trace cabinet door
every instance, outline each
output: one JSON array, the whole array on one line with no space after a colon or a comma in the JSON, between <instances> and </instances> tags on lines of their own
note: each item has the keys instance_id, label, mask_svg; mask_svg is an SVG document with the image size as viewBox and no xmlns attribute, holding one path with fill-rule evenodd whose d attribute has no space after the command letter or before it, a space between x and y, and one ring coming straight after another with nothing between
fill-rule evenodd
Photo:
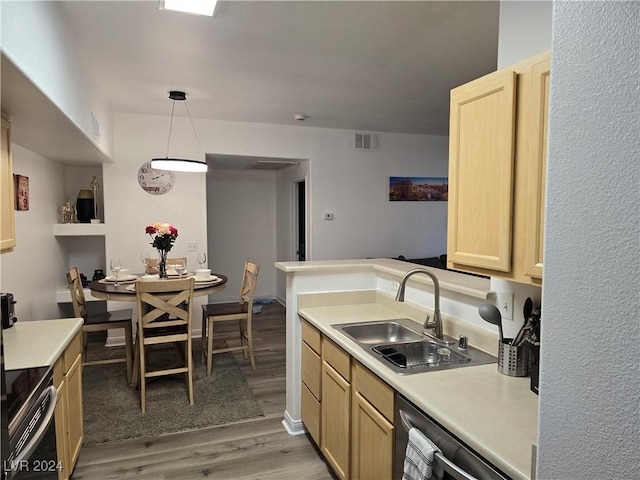
<instances>
[{"instance_id":1,"label":"cabinet door","mask_svg":"<svg viewBox=\"0 0 640 480\"><path fill-rule=\"evenodd\" d=\"M68 450L67 445L67 392L64 378L57 387L58 398L55 410L55 415L54 419L56 432L56 438L57 458L62 467L58 472L58 479L63 480L68 479L71 475Z\"/></svg>"},{"instance_id":2,"label":"cabinet door","mask_svg":"<svg viewBox=\"0 0 640 480\"><path fill-rule=\"evenodd\" d=\"M69 369L66 375L67 411L67 431L68 449L69 467L72 472L79 454L83 439L83 421L82 398L82 356L78 354L75 360Z\"/></svg>"},{"instance_id":3,"label":"cabinet door","mask_svg":"<svg viewBox=\"0 0 640 480\"><path fill-rule=\"evenodd\" d=\"M380 413L358 392L354 392L353 409L352 414L353 418L352 433L352 478L366 480L384 480L393 478L394 426Z\"/></svg>"},{"instance_id":4,"label":"cabinet door","mask_svg":"<svg viewBox=\"0 0 640 480\"><path fill-rule=\"evenodd\" d=\"M322 370L321 429L321 451L338 477L343 480L349 478L350 444L350 428L351 388L349 382L345 379L325 361L323 361Z\"/></svg>"},{"instance_id":5,"label":"cabinet door","mask_svg":"<svg viewBox=\"0 0 640 480\"><path fill-rule=\"evenodd\" d=\"M0 192L0 250L10 249L16 245L15 230L14 207L15 203L14 194L13 175L10 139L10 122L2 118L1 121L1 137Z\"/></svg>"},{"instance_id":6,"label":"cabinet door","mask_svg":"<svg viewBox=\"0 0 640 480\"><path fill-rule=\"evenodd\" d=\"M545 186L547 158L547 143L550 78L550 58L532 66L531 113L529 184L527 199L528 213L526 227L525 273L531 277L541 279L543 270Z\"/></svg>"},{"instance_id":7,"label":"cabinet door","mask_svg":"<svg viewBox=\"0 0 640 480\"><path fill-rule=\"evenodd\" d=\"M301 388L301 415L302 421L316 445L320 446L321 436L320 437L321 425L321 410L319 401L307 387L303 382Z\"/></svg>"},{"instance_id":8,"label":"cabinet door","mask_svg":"<svg viewBox=\"0 0 640 480\"><path fill-rule=\"evenodd\" d=\"M514 159L516 75L515 71L501 70L454 89L451 93L449 165L448 236L447 254L449 262L507 272L511 269L513 191L514 185Z\"/></svg>"}]
</instances>

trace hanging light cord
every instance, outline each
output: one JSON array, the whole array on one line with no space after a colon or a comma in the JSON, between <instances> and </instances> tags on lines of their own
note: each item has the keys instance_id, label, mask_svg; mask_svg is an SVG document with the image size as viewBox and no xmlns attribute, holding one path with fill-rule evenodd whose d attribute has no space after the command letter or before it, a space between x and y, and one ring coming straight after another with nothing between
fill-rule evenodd
<instances>
[{"instance_id":1,"label":"hanging light cord","mask_svg":"<svg viewBox=\"0 0 640 480\"><path fill-rule=\"evenodd\" d=\"M184 104L190 120L192 127L193 130L203 158L205 157L204 151L201 145L197 131L194 124L187 105L186 98L185 99Z\"/></svg>"},{"instance_id":2,"label":"hanging light cord","mask_svg":"<svg viewBox=\"0 0 640 480\"><path fill-rule=\"evenodd\" d=\"M166 153L166 158L169 158L169 152L171 136L174 116L175 104L176 100L173 99L171 116ZM205 156L203 149L200 142L199 137L191 116L186 101L185 97L184 104L198 144L202 155Z\"/></svg>"},{"instance_id":3,"label":"hanging light cord","mask_svg":"<svg viewBox=\"0 0 640 480\"><path fill-rule=\"evenodd\" d=\"M173 99L171 117L168 138L166 150L166 158L169 158L169 151L172 128L174 115L175 103L175 99Z\"/></svg>"}]
</instances>

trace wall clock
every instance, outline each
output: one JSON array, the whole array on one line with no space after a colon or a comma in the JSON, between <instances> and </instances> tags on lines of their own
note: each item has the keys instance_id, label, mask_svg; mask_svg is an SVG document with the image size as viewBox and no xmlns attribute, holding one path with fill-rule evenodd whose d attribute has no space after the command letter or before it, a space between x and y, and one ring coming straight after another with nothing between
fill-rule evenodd
<instances>
[{"instance_id":1,"label":"wall clock","mask_svg":"<svg viewBox=\"0 0 640 480\"><path fill-rule=\"evenodd\" d=\"M171 171L155 169L151 167L151 162L146 162L139 167L137 177L140 187L149 194L156 195L161 195L170 191L175 183L175 174Z\"/></svg>"}]
</instances>

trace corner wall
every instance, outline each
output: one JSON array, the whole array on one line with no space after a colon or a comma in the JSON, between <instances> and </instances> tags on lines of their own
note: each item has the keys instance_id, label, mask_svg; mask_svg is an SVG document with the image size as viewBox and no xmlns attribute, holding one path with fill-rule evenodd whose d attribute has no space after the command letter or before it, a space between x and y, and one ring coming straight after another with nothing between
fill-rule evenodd
<instances>
[{"instance_id":1,"label":"corner wall","mask_svg":"<svg viewBox=\"0 0 640 480\"><path fill-rule=\"evenodd\" d=\"M542 328L538 478L543 480L559 478L574 480L597 477L615 479L637 478L640 465L638 442L640 435L640 370L638 361L640 290L640 227L638 214L640 177L638 121L640 110L640 5L637 1L615 2L584 2L554 1L553 22L553 44L546 211L545 266L543 286L544 314Z\"/></svg>"}]
</instances>

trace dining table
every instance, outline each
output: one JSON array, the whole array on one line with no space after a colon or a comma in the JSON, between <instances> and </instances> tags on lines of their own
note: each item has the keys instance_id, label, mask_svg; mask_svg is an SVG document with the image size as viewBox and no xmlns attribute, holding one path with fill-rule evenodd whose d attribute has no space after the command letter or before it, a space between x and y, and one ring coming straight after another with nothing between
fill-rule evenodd
<instances>
[{"instance_id":1,"label":"dining table","mask_svg":"<svg viewBox=\"0 0 640 480\"><path fill-rule=\"evenodd\" d=\"M103 300L131 302L136 302L136 297L135 284L144 274L133 274L125 280L119 281L117 286L114 281L110 281L106 279L96 280L89 283L88 287L93 297ZM224 289L227 282L227 276L217 273L212 273L212 277L216 277L216 280L206 281L196 281L194 285L194 297L208 296ZM186 278L191 275L186 274L181 277ZM169 279L178 279L178 275Z\"/></svg>"}]
</instances>

